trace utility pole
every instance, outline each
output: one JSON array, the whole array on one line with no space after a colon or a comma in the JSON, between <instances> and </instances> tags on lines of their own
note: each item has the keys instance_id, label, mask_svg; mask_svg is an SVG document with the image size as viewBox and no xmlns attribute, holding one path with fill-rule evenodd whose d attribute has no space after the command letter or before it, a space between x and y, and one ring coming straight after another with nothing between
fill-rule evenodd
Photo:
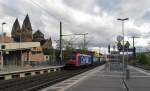
<instances>
[{"instance_id":1,"label":"utility pole","mask_svg":"<svg viewBox=\"0 0 150 91\"><path fill-rule=\"evenodd\" d=\"M132 38L133 44L133 57L135 58L136 57L136 53L135 42L135 38L140 38L137 36L133 36L129 38Z\"/></svg>"},{"instance_id":2,"label":"utility pole","mask_svg":"<svg viewBox=\"0 0 150 91\"><path fill-rule=\"evenodd\" d=\"M80 35L83 35L84 37L84 48L85 50L86 37L86 36L88 33L79 34L75 34L63 35L62 32L62 22L60 20L60 59L61 63L63 61L62 58L63 60L62 52L63 54L62 47L62 37L65 36Z\"/></svg>"},{"instance_id":3,"label":"utility pole","mask_svg":"<svg viewBox=\"0 0 150 91\"><path fill-rule=\"evenodd\" d=\"M134 39L135 37L133 35L133 56L135 59L136 55L136 49L134 43Z\"/></svg>"},{"instance_id":4,"label":"utility pole","mask_svg":"<svg viewBox=\"0 0 150 91\"><path fill-rule=\"evenodd\" d=\"M62 22L60 20L60 65L62 62Z\"/></svg>"},{"instance_id":5,"label":"utility pole","mask_svg":"<svg viewBox=\"0 0 150 91\"><path fill-rule=\"evenodd\" d=\"M85 35L87 34L83 34L84 38L84 51L85 49L85 44L86 40Z\"/></svg>"},{"instance_id":6,"label":"utility pole","mask_svg":"<svg viewBox=\"0 0 150 91\"><path fill-rule=\"evenodd\" d=\"M108 46L108 53L110 53L110 43Z\"/></svg>"}]
</instances>

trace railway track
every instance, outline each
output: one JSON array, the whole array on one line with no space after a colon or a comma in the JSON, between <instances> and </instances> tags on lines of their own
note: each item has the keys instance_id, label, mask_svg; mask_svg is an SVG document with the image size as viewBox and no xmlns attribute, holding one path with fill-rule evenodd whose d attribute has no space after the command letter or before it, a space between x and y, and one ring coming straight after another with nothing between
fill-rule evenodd
<instances>
[{"instance_id":1,"label":"railway track","mask_svg":"<svg viewBox=\"0 0 150 91\"><path fill-rule=\"evenodd\" d=\"M32 76L31 78L31 76L23 78L17 79L19 78L15 79L14 79L6 81L0 81L0 91L37 91L41 89L49 86L55 83L62 81L66 79L74 76L78 74L82 73L95 67L96 66L93 66L88 68L75 70L68 71L70 70L63 70L55 72L49 73L42 75Z\"/></svg>"}]
</instances>

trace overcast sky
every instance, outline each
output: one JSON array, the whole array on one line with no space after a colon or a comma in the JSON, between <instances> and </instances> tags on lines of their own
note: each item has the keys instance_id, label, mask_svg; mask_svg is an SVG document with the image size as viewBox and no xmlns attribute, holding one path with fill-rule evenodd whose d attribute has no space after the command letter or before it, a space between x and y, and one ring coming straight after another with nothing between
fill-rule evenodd
<instances>
[{"instance_id":1,"label":"overcast sky","mask_svg":"<svg viewBox=\"0 0 150 91\"><path fill-rule=\"evenodd\" d=\"M46 38L51 37L53 41L59 38L59 21L63 21L63 34L80 33L88 33L87 38L88 43L89 41L89 47L99 47L106 46L110 43L114 43L115 45L116 36L121 34L121 22L116 20L118 18L122 18L129 17L129 20L125 22L125 36L135 36L142 37L136 40L136 45L139 46L147 46L149 42L150 28L150 0L0 0L0 23L5 22L8 24L4 26L4 31L6 31L10 36L11 29L14 22L16 18L18 18L21 26L22 22L28 12L31 21L33 30L35 31L39 29L44 33ZM79 40L83 40L83 36L74 36L74 41ZM130 41L131 41L131 38L125 37Z\"/></svg>"}]
</instances>

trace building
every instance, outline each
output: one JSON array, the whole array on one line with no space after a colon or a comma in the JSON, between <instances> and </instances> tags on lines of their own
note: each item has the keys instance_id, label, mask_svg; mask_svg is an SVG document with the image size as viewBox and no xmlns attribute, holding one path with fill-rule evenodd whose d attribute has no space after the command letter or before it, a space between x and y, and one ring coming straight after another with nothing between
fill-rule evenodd
<instances>
[{"instance_id":1,"label":"building","mask_svg":"<svg viewBox=\"0 0 150 91\"><path fill-rule=\"evenodd\" d=\"M32 42L32 28L30 20L28 14L27 14L23 22L22 27L21 29L20 27L18 19L16 19L13 25L11 35L14 40L14 41L19 42Z\"/></svg>"},{"instance_id":2,"label":"building","mask_svg":"<svg viewBox=\"0 0 150 91\"><path fill-rule=\"evenodd\" d=\"M44 34L39 30L37 30L33 35L32 32L32 28L31 23L29 17L29 15L27 14L23 22L22 27L21 29L20 26L18 19L16 19L13 25L11 35L12 38L8 38L7 36L0 37L1 45L2 45L0 51L4 51L3 52L4 65L17 65L19 66L25 64L29 64L34 65L42 63L42 64L53 59L52 58L51 52L53 51L49 51L52 49L52 42L51 38L47 39L44 38ZM48 51L45 51L46 50Z\"/></svg>"},{"instance_id":3,"label":"building","mask_svg":"<svg viewBox=\"0 0 150 91\"><path fill-rule=\"evenodd\" d=\"M44 38L44 34L39 30L37 30L33 35L33 41L36 42L40 42L41 45L43 49L52 49L52 42L51 38L47 39Z\"/></svg>"},{"instance_id":4,"label":"building","mask_svg":"<svg viewBox=\"0 0 150 91\"><path fill-rule=\"evenodd\" d=\"M13 25L11 33L11 37L12 37L14 41L19 42L20 42L20 39L21 31L18 19L16 19Z\"/></svg>"},{"instance_id":5,"label":"building","mask_svg":"<svg viewBox=\"0 0 150 91\"><path fill-rule=\"evenodd\" d=\"M43 49L52 49L52 41L50 37L49 39L47 39L41 42L41 45Z\"/></svg>"},{"instance_id":6,"label":"building","mask_svg":"<svg viewBox=\"0 0 150 91\"><path fill-rule=\"evenodd\" d=\"M3 64L8 66L11 65L15 65L17 66L29 64L28 65L36 64L40 63L45 62L44 57L42 50L42 48L40 46L40 42L22 42L20 43L1 43L0 45L6 46L4 48L0 47L0 51L3 51Z\"/></svg>"},{"instance_id":7,"label":"building","mask_svg":"<svg viewBox=\"0 0 150 91\"><path fill-rule=\"evenodd\" d=\"M39 30L37 30L33 35L33 41L40 42L43 40L46 40L44 38L44 34Z\"/></svg>"},{"instance_id":8,"label":"building","mask_svg":"<svg viewBox=\"0 0 150 91\"><path fill-rule=\"evenodd\" d=\"M4 33L2 37L0 34L0 43L11 43L15 42L12 37L6 36L6 33Z\"/></svg>"},{"instance_id":9,"label":"building","mask_svg":"<svg viewBox=\"0 0 150 91\"><path fill-rule=\"evenodd\" d=\"M30 20L28 14L27 14L23 22L21 31L22 31L21 37L21 41L24 42L32 42L32 28Z\"/></svg>"}]
</instances>

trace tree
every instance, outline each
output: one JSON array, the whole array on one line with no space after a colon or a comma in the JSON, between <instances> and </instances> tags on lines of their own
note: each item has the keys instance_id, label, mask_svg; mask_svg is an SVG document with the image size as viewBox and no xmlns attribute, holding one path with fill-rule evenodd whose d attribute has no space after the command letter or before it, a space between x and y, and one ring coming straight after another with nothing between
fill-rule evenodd
<instances>
[{"instance_id":1,"label":"tree","mask_svg":"<svg viewBox=\"0 0 150 91\"><path fill-rule=\"evenodd\" d=\"M62 39L62 49L63 49L67 50L74 49L73 42L71 39L69 40ZM56 49L60 49L60 41L58 40L56 41L57 45L56 43Z\"/></svg>"}]
</instances>

